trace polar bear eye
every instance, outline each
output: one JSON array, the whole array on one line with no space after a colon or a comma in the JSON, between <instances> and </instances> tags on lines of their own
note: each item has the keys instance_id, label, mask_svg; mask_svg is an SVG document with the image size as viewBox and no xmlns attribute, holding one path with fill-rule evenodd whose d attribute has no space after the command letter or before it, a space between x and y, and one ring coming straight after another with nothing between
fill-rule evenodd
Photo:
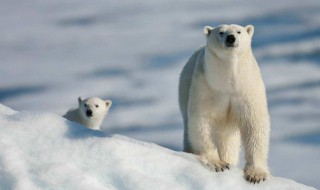
<instances>
[{"instance_id":1,"label":"polar bear eye","mask_svg":"<svg viewBox=\"0 0 320 190\"><path fill-rule=\"evenodd\" d=\"M222 30L221 32L218 33L222 36L224 33Z\"/></svg>"},{"instance_id":2,"label":"polar bear eye","mask_svg":"<svg viewBox=\"0 0 320 190\"><path fill-rule=\"evenodd\" d=\"M95 105L96 108L100 107L98 106L100 105Z\"/></svg>"},{"instance_id":3,"label":"polar bear eye","mask_svg":"<svg viewBox=\"0 0 320 190\"><path fill-rule=\"evenodd\" d=\"M84 107L87 107L87 104L84 104Z\"/></svg>"},{"instance_id":4,"label":"polar bear eye","mask_svg":"<svg viewBox=\"0 0 320 190\"><path fill-rule=\"evenodd\" d=\"M236 32L239 34L241 34L241 31Z\"/></svg>"}]
</instances>

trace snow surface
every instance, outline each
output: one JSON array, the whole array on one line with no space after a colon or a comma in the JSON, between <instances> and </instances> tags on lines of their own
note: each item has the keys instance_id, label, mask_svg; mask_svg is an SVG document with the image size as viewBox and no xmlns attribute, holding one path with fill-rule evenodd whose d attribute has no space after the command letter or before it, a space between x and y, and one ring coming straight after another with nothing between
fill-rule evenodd
<instances>
[{"instance_id":1,"label":"snow surface","mask_svg":"<svg viewBox=\"0 0 320 190\"><path fill-rule=\"evenodd\" d=\"M247 190L264 189L310 190L314 188L303 185L291 180L277 177L273 177L264 183L254 185L246 182L241 169L233 168L229 171L218 173L207 169L200 164L194 155L173 151L155 144L143 142L118 135L109 137L103 132L90 130L76 123L66 120L60 116L53 114L37 112L14 112L0 104L0 189L32 190L51 189L110 190L114 189L121 190L127 190L173 189L177 190L196 189L243 189Z\"/></svg>"},{"instance_id":2,"label":"snow surface","mask_svg":"<svg viewBox=\"0 0 320 190\"><path fill-rule=\"evenodd\" d=\"M86 97L95 96L112 100L113 104L102 128L105 134L118 134L145 141L152 142L171 149L181 151L183 129L177 101L177 90L179 73L193 51L206 42L201 29L206 25L214 26L225 23L252 24L256 27L253 39L253 49L261 69L266 86L272 125L269 167L274 175L291 179L320 189L320 46L320 0L271 0L266 2L258 0L201 0L197 1L189 0L182 1L162 0L119 1L111 0L56 0L52 1L34 0L26 0L20 1L8 0L0 2L0 102L16 110L28 110L53 113L61 115L69 109L76 106L78 96Z\"/></svg>"}]
</instances>

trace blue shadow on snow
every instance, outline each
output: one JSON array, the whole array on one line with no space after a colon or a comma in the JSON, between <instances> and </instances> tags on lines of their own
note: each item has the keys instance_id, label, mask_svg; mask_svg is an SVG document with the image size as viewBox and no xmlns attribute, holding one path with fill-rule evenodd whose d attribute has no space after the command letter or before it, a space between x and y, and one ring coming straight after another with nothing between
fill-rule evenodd
<instances>
[{"instance_id":1,"label":"blue shadow on snow","mask_svg":"<svg viewBox=\"0 0 320 190\"><path fill-rule=\"evenodd\" d=\"M19 86L7 88L4 88L0 89L0 101L7 100L5 99L10 99L15 97L22 96L28 94L33 94L42 92L46 90L46 87L44 86L38 85L40 86Z\"/></svg>"},{"instance_id":2,"label":"blue shadow on snow","mask_svg":"<svg viewBox=\"0 0 320 190\"><path fill-rule=\"evenodd\" d=\"M101 131L89 129L82 125L71 121L66 121L68 126L68 130L66 135L68 138L75 139L87 138L94 137L106 137L108 136Z\"/></svg>"},{"instance_id":3,"label":"blue shadow on snow","mask_svg":"<svg viewBox=\"0 0 320 190\"><path fill-rule=\"evenodd\" d=\"M294 136L287 138L288 141L299 143L313 145L320 145L320 131L316 132L307 134L303 134Z\"/></svg>"},{"instance_id":4,"label":"blue shadow on snow","mask_svg":"<svg viewBox=\"0 0 320 190\"><path fill-rule=\"evenodd\" d=\"M92 72L86 73L80 76L80 78L84 77L89 78L98 78L102 77L106 78L111 77L122 77L129 76L131 74L129 70L127 70L120 68L106 68L101 69L98 69Z\"/></svg>"}]
</instances>

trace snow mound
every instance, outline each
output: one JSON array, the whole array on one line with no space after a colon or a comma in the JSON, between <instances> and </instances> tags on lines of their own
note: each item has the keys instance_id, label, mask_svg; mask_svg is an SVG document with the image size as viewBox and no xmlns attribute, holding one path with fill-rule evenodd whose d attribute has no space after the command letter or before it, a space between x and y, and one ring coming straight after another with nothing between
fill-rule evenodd
<instances>
[{"instance_id":1,"label":"snow mound","mask_svg":"<svg viewBox=\"0 0 320 190\"><path fill-rule=\"evenodd\" d=\"M117 135L110 137L100 131L93 131L75 123L68 121L57 115L45 113L25 112L17 112L0 104L0 189L15 189L19 190L32 189L82 189L109 190L118 189L122 190L129 189L141 190L160 189L173 189L177 190L194 189L283 189L293 190L314 189L291 180L272 176L269 181L256 185L250 184L244 180L242 170L235 168L222 173L218 173L210 171L201 166L194 155L173 151L154 144L139 141Z\"/></svg>"}]
</instances>

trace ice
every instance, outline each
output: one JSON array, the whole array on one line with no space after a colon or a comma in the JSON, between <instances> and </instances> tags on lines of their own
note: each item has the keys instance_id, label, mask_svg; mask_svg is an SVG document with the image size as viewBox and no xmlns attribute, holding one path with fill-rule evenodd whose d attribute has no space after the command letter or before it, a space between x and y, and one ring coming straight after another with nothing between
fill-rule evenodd
<instances>
[{"instance_id":1,"label":"ice","mask_svg":"<svg viewBox=\"0 0 320 190\"><path fill-rule=\"evenodd\" d=\"M0 189L14 189L18 190L33 189L74 189L85 190L89 189L106 190L119 189L123 190L128 189L146 190L155 189L230 189L236 188L241 189L277 189L300 190L315 189L285 178L273 177L269 180L260 184L251 184L244 179L242 170L233 166L230 171L220 172L211 171L201 165L195 155L174 151L154 144L136 140L123 136L106 134L102 132L88 129L76 123L71 122L55 114L25 111L8 114L9 109L0 104L1 108L0 114Z\"/></svg>"}]
</instances>

